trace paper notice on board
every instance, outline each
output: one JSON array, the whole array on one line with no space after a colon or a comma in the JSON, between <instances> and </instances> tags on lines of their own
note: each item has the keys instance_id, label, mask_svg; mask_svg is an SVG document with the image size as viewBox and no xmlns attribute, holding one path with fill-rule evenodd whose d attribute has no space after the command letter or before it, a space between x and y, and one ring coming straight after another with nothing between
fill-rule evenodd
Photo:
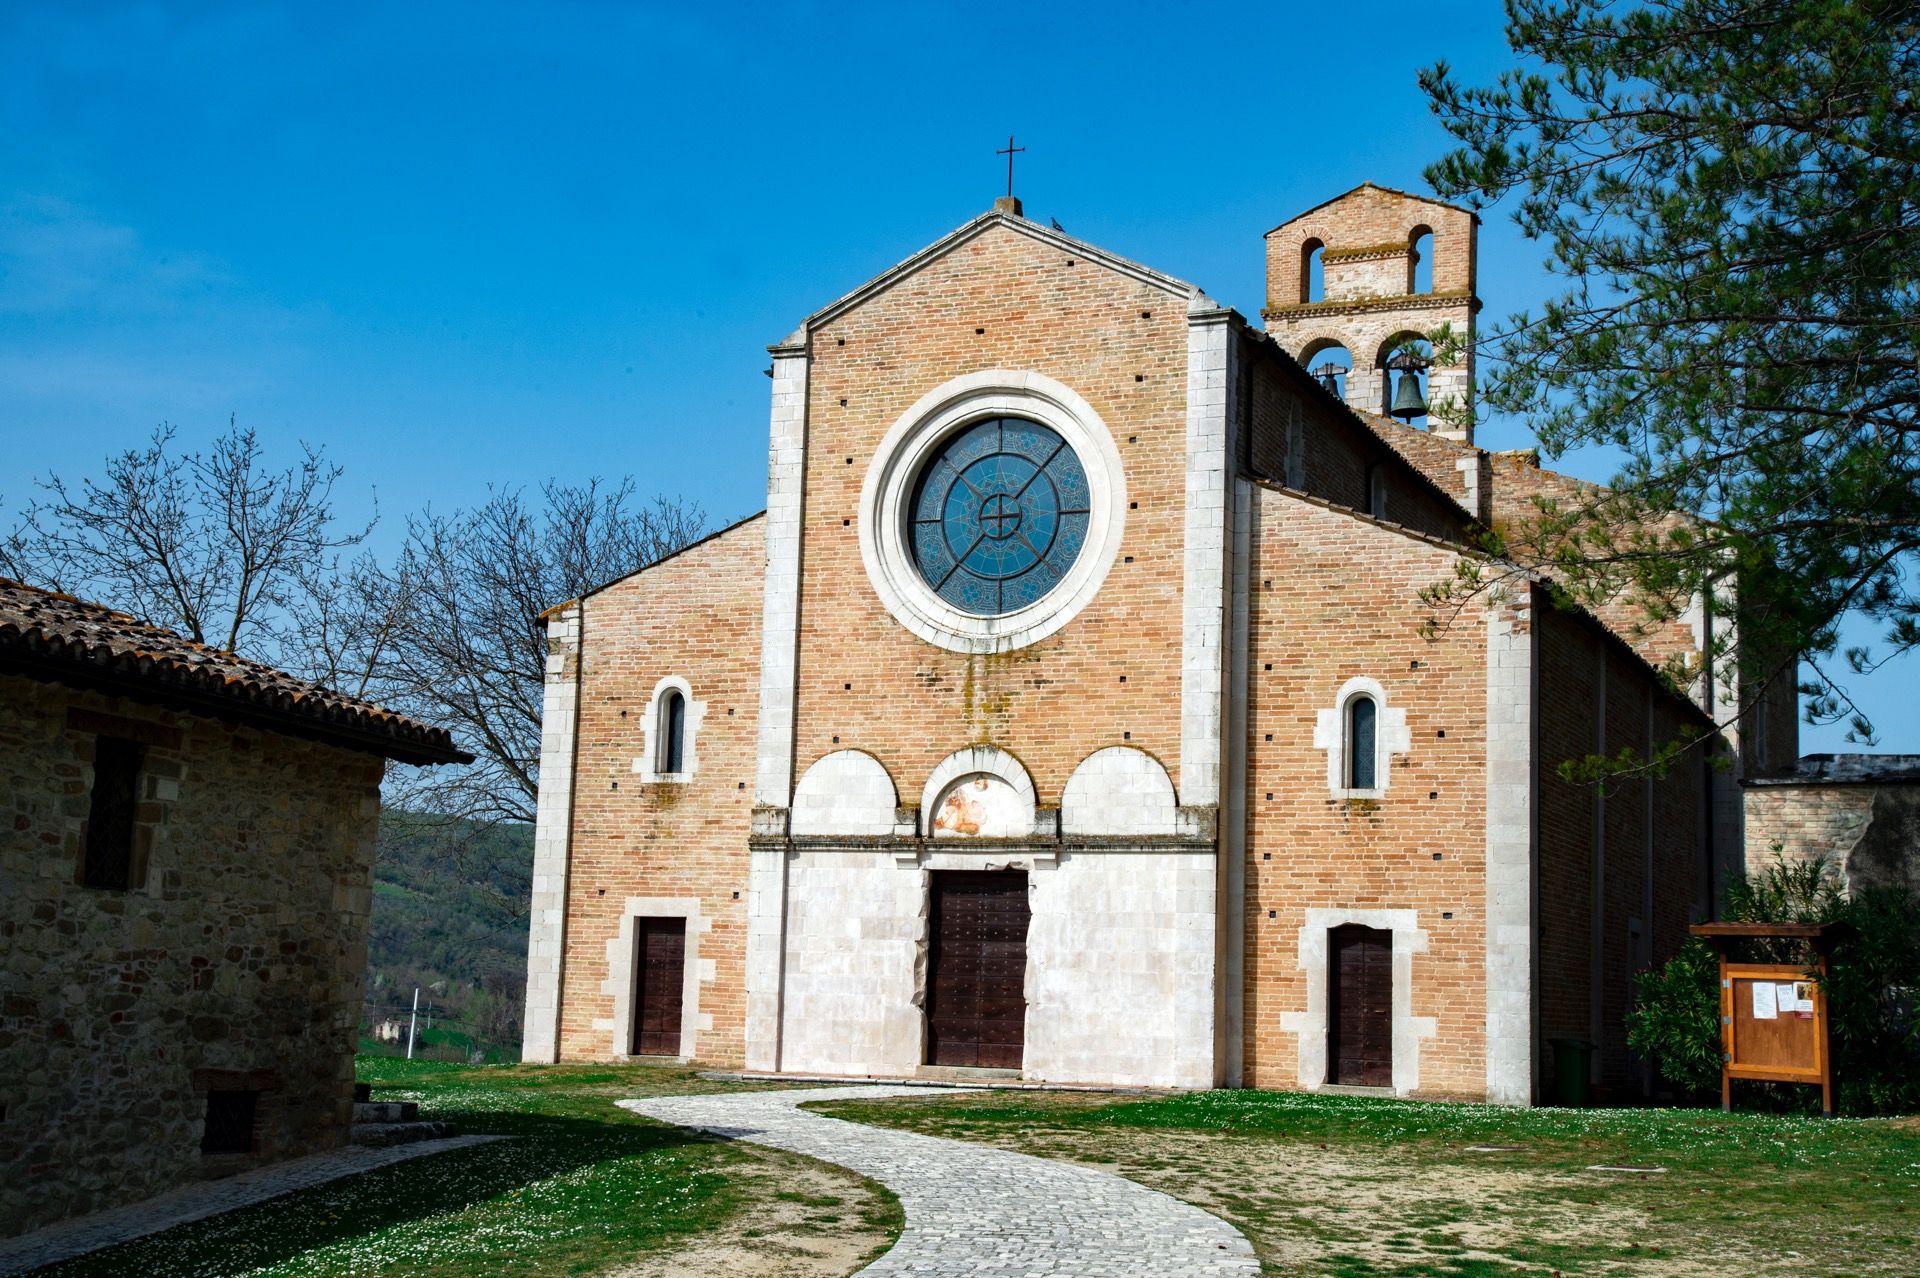
<instances>
[{"instance_id":1,"label":"paper notice on board","mask_svg":"<svg viewBox=\"0 0 1920 1278\"><path fill-rule=\"evenodd\" d=\"M1814 987L1812 982L1802 981L1794 983L1793 988L1795 1001L1793 1009L1796 1015L1804 1019L1812 1018L1814 1010L1813 992Z\"/></svg>"},{"instance_id":2,"label":"paper notice on board","mask_svg":"<svg viewBox=\"0 0 1920 1278\"><path fill-rule=\"evenodd\" d=\"M1759 981L1752 983L1752 1015L1755 1020L1768 1020L1777 1019L1777 988L1774 982Z\"/></svg>"},{"instance_id":3,"label":"paper notice on board","mask_svg":"<svg viewBox=\"0 0 1920 1278\"><path fill-rule=\"evenodd\" d=\"M1776 992L1776 1003L1779 1014L1785 1016L1797 1013L1800 1009L1795 983L1791 982L1777 983Z\"/></svg>"}]
</instances>

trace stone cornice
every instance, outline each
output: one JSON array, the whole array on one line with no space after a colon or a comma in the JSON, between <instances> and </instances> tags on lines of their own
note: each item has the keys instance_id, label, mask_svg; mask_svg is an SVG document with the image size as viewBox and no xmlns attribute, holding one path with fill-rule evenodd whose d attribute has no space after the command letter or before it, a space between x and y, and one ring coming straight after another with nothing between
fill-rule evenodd
<instances>
[{"instance_id":1,"label":"stone cornice","mask_svg":"<svg viewBox=\"0 0 1920 1278\"><path fill-rule=\"evenodd\" d=\"M1439 310L1467 306L1470 313L1478 313L1481 301L1463 291L1444 293L1341 299L1264 308L1262 314L1263 320L1292 319L1330 315L1337 316L1389 311Z\"/></svg>"}]
</instances>

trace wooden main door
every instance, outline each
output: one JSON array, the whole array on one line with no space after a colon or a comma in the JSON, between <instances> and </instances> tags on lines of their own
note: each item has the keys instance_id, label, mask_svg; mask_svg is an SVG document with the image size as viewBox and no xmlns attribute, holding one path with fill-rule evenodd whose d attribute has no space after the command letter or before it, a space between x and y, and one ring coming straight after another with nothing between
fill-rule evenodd
<instances>
[{"instance_id":1,"label":"wooden main door","mask_svg":"<svg viewBox=\"0 0 1920 1278\"><path fill-rule=\"evenodd\" d=\"M930 966L927 997L927 1062L934 1065L1021 1068L1024 1044L1026 944L1030 915L1025 872L932 872Z\"/></svg>"},{"instance_id":2,"label":"wooden main door","mask_svg":"<svg viewBox=\"0 0 1920 1278\"><path fill-rule=\"evenodd\" d=\"M1328 1082L1343 1085L1392 1086L1392 932L1345 924L1330 932Z\"/></svg>"},{"instance_id":3,"label":"wooden main door","mask_svg":"<svg viewBox=\"0 0 1920 1278\"><path fill-rule=\"evenodd\" d=\"M635 975L630 1054L677 1056L681 1054L682 1001L686 919L643 917L635 920Z\"/></svg>"}]
</instances>

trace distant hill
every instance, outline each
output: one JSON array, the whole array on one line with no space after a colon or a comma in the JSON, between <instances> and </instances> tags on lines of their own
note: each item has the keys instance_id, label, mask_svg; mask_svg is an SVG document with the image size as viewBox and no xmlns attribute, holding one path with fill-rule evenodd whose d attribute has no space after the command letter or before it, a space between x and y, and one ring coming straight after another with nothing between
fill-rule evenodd
<instances>
[{"instance_id":1,"label":"distant hill","mask_svg":"<svg viewBox=\"0 0 1920 1278\"><path fill-rule=\"evenodd\" d=\"M414 988L419 987L422 1012L415 1054L446 1058L518 1059L524 993L533 833L529 826L506 823L489 827L390 810L383 813L370 929L366 1005L362 1029L362 1050L402 1053ZM399 1035L381 1042L382 1024Z\"/></svg>"}]
</instances>

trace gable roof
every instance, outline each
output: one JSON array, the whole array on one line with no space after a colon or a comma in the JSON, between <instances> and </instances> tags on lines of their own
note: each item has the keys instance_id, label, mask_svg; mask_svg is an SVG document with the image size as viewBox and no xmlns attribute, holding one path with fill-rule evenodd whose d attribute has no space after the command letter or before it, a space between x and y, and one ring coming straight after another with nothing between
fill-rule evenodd
<instances>
[{"instance_id":1,"label":"gable roof","mask_svg":"<svg viewBox=\"0 0 1920 1278\"><path fill-rule=\"evenodd\" d=\"M1386 194L1467 214L1473 218L1476 223L1482 221L1477 210L1432 197L1385 186L1368 181L1364 181L1356 187L1329 198L1287 219L1266 232L1263 238L1297 222L1328 206L1369 188Z\"/></svg>"},{"instance_id":2,"label":"gable roof","mask_svg":"<svg viewBox=\"0 0 1920 1278\"><path fill-rule=\"evenodd\" d=\"M267 666L194 641L126 614L64 594L0 577L0 671L103 692L367 752L410 764L471 763L474 757L457 748L446 731Z\"/></svg>"},{"instance_id":3,"label":"gable roof","mask_svg":"<svg viewBox=\"0 0 1920 1278\"><path fill-rule=\"evenodd\" d=\"M995 228L1005 228L1088 260L1188 301L1211 308L1217 305L1198 287L1021 216L993 208L975 218L808 316L787 338L770 349L790 349L804 344L808 333L887 289L970 241Z\"/></svg>"}]
</instances>

